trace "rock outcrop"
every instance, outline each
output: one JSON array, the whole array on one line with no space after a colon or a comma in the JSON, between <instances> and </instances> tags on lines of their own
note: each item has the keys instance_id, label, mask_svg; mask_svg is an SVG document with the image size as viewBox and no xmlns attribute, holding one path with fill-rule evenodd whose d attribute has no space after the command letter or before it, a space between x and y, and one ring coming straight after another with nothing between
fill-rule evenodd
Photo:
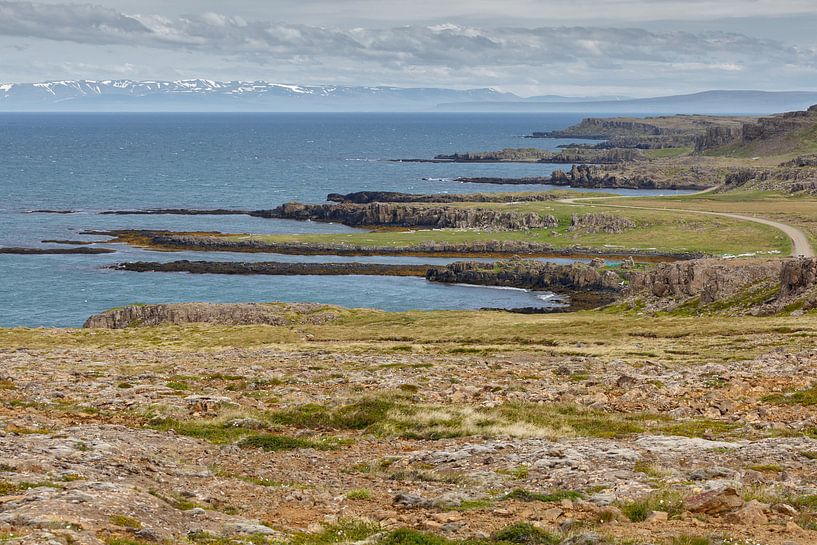
<instances>
[{"instance_id":1,"label":"rock outcrop","mask_svg":"<svg viewBox=\"0 0 817 545\"><path fill-rule=\"evenodd\" d=\"M695 138L694 141L695 151L699 152L730 144L740 139L741 135L741 128L729 126L714 126L707 129L706 133Z\"/></svg>"},{"instance_id":2,"label":"rock outcrop","mask_svg":"<svg viewBox=\"0 0 817 545\"><path fill-rule=\"evenodd\" d=\"M439 206L429 206L383 203L376 202L368 204L312 204L288 203L266 213L263 217L340 223L351 226L379 226L441 228L472 228L488 230L522 230L555 227L559 222L552 216L545 216L535 213L525 213L483 208L463 208Z\"/></svg>"},{"instance_id":3,"label":"rock outcrop","mask_svg":"<svg viewBox=\"0 0 817 545\"><path fill-rule=\"evenodd\" d=\"M702 259L689 261L660 264L647 272L637 272L631 275L628 292L633 293L643 292L652 296L668 300L677 299L681 300L699 297L702 304L707 304L733 296L749 286L761 282L775 281L779 276L782 262L778 260L756 261L734 261L715 259Z\"/></svg>"},{"instance_id":4,"label":"rock outcrop","mask_svg":"<svg viewBox=\"0 0 817 545\"><path fill-rule=\"evenodd\" d=\"M285 325L291 323L311 323L318 324L333 321L338 317L339 308L307 303L290 304L276 303L251 303L229 304L199 303L181 303L179 304L135 305L107 311L90 317L84 324L83 328L122 329L127 327L144 326L177 325L191 323L204 323L224 325L249 325L253 324L276 325Z\"/></svg>"},{"instance_id":5,"label":"rock outcrop","mask_svg":"<svg viewBox=\"0 0 817 545\"><path fill-rule=\"evenodd\" d=\"M785 260L726 260L706 259L658 265L651 271L630 273L628 286L624 293L625 297L642 298L649 310L669 310L694 302L699 309L706 310L706 305L713 305L714 310L735 314L768 315L784 312L804 312L817 308L817 258L794 258Z\"/></svg>"},{"instance_id":6,"label":"rock outcrop","mask_svg":"<svg viewBox=\"0 0 817 545\"><path fill-rule=\"evenodd\" d=\"M786 297L795 296L817 287L817 258L799 258L785 261L782 266L780 275L781 287L780 297Z\"/></svg>"},{"instance_id":7,"label":"rock outcrop","mask_svg":"<svg viewBox=\"0 0 817 545\"><path fill-rule=\"evenodd\" d=\"M780 166L789 167L796 167L800 168L805 167L817 167L817 155L807 155L805 156L799 156L792 160L784 163Z\"/></svg>"},{"instance_id":8,"label":"rock outcrop","mask_svg":"<svg viewBox=\"0 0 817 545\"><path fill-rule=\"evenodd\" d=\"M804 192L817 195L817 168L802 166L798 167L790 166L788 167L764 168L750 168L734 169L724 177L724 190L748 189L770 191L779 191L791 193Z\"/></svg>"},{"instance_id":9,"label":"rock outcrop","mask_svg":"<svg viewBox=\"0 0 817 545\"><path fill-rule=\"evenodd\" d=\"M631 219L611 214L601 213L592 213L581 215L573 215L571 221L570 231L576 231L590 233L608 233L619 234L625 231L636 227L636 223Z\"/></svg>"}]
</instances>

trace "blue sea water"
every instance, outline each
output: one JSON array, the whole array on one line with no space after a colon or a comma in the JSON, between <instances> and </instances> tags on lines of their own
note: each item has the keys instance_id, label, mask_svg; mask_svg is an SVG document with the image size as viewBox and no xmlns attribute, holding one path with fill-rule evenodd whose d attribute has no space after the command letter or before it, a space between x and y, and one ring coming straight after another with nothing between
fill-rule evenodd
<instances>
[{"instance_id":1,"label":"blue sea water","mask_svg":"<svg viewBox=\"0 0 817 545\"><path fill-rule=\"evenodd\" d=\"M271 208L287 201L323 202L328 193L367 190L438 193L509 190L508 186L462 184L449 181L457 176L544 176L558 165L530 164L448 164L388 162L396 158L430 158L437 154L517 147L554 149L565 141L521 139L531 131L559 129L577 121L579 116L557 114L1 114L0 119L0 246L53 246L40 242L46 239L105 240L79 234L82 230L132 228L266 233L287 232L348 232L352 229L338 225L263 219L240 216L127 216L99 215L102 210L150 208ZM418 278L306 276L231 276L120 272L104 268L119 261L194 259L413 262L432 263L450 260L425 258L362 258L278 256L274 255L147 251L100 242L118 253L103 255L0 256L0 326L78 326L92 313L131 303L195 301L309 301L388 310L542 306L547 294L462 286L435 285ZM73 210L71 214L29 213L38 209ZM544 186L513 186L512 190L542 190Z\"/></svg>"}]
</instances>

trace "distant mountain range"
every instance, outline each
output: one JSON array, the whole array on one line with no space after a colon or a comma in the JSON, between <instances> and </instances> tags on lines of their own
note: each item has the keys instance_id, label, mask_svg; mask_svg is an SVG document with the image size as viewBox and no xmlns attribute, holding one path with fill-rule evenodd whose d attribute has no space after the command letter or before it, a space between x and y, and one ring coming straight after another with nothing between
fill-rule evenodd
<instances>
[{"instance_id":1,"label":"distant mountain range","mask_svg":"<svg viewBox=\"0 0 817 545\"><path fill-rule=\"evenodd\" d=\"M441 103L472 102L482 104L492 101L510 101L520 99L515 95L490 89L458 90L435 88L358 87L350 86L308 86L267 82L219 81L197 79L180 81L76 80L20 84L0 84L0 111L406 111L431 110Z\"/></svg>"},{"instance_id":2,"label":"distant mountain range","mask_svg":"<svg viewBox=\"0 0 817 545\"><path fill-rule=\"evenodd\" d=\"M311 111L436 111L459 112L564 112L587 113L766 113L800 109L817 103L817 92L708 91L694 94L642 99L623 97L567 97L552 95L533 97L522 97L488 88L465 90L437 88L366 87L362 86L311 86L265 82L219 81L196 79L175 81L91 80L71 80L36 83L0 83L0 111L246 111L250 112Z\"/></svg>"},{"instance_id":3,"label":"distant mountain range","mask_svg":"<svg viewBox=\"0 0 817 545\"><path fill-rule=\"evenodd\" d=\"M608 100L550 101L541 101L529 99L523 102L499 101L445 103L437 107L442 111L538 112L616 113L643 114L767 114L787 111L802 110L817 103L817 92L802 91L786 92L773 92L746 90L715 90L691 94L649 98Z\"/></svg>"}]
</instances>

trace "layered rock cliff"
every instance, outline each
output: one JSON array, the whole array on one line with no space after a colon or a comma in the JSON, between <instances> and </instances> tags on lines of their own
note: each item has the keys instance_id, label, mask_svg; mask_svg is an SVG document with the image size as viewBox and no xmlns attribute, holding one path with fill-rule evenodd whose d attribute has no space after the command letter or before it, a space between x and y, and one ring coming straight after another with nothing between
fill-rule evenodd
<instances>
[{"instance_id":1,"label":"layered rock cliff","mask_svg":"<svg viewBox=\"0 0 817 545\"><path fill-rule=\"evenodd\" d=\"M798 193L803 192L817 195L817 168L805 165L800 167L750 168L734 169L726 174L723 186L724 190L747 189L770 191L779 191L791 193Z\"/></svg>"},{"instance_id":2,"label":"layered rock cliff","mask_svg":"<svg viewBox=\"0 0 817 545\"><path fill-rule=\"evenodd\" d=\"M459 283L492 286L504 286L536 290L569 291L581 290L615 292L622 288L622 278L614 272L595 266L578 263L565 265L529 260L510 260L493 263L475 262L457 262L441 267L431 267L425 277L430 281L448 283Z\"/></svg>"},{"instance_id":3,"label":"layered rock cliff","mask_svg":"<svg viewBox=\"0 0 817 545\"><path fill-rule=\"evenodd\" d=\"M772 281L779 276L782 262L778 260L758 261L736 261L717 259L701 259L689 261L659 264L650 270L631 274L627 291L630 294L642 293L664 299L684 299L700 297L701 304L707 304L733 296L750 285L760 282Z\"/></svg>"},{"instance_id":4,"label":"layered rock cliff","mask_svg":"<svg viewBox=\"0 0 817 545\"><path fill-rule=\"evenodd\" d=\"M780 297L786 297L797 296L817 287L817 258L800 258L785 261L782 266L780 277L781 288Z\"/></svg>"},{"instance_id":5,"label":"layered rock cliff","mask_svg":"<svg viewBox=\"0 0 817 545\"><path fill-rule=\"evenodd\" d=\"M707 259L659 265L649 271L632 273L623 297L642 301L645 311L673 310L680 307L695 308L702 312L724 312L730 314L768 315L780 313L803 312L817 308L817 258L795 258L783 260L723 260Z\"/></svg>"}]
</instances>

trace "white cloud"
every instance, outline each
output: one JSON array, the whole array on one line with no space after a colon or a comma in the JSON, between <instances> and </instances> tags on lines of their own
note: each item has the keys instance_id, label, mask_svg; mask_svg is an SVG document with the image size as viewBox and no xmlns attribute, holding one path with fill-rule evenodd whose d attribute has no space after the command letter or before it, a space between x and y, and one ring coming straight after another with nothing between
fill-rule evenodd
<instances>
[{"instance_id":1,"label":"white cloud","mask_svg":"<svg viewBox=\"0 0 817 545\"><path fill-rule=\"evenodd\" d=\"M817 68L817 51L810 45L793 46L740 33L713 31L689 32L584 26L526 27L485 27L444 22L386 27L336 28L278 22L213 12L195 16L131 15L108 7L73 4L48 4L0 0L0 37L39 42L38 54L50 43L54 56L69 55L64 49L82 50L105 58L102 48L116 48L117 64L150 68L150 50L164 50L161 62L193 55L172 70L183 73L202 65L210 65L210 74L188 74L207 77L232 72L233 77L253 78L271 66L294 81L376 84L403 84L449 86L497 86L510 89L539 85L543 91L559 84L565 87L659 88L663 78L667 87L682 74L686 87L769 87L770 83L796 85ZM90 67L113 63L96 59L62 58L61 66L78 66L82 76L101 76ZM678 3L673 0L652 0L658 10L676 9ZM619 3L624 11L644 2L633 0ZM613 5L607 0L595 0L595 6L602 11ZM712 7L709 0L692 0L699 8ZM24 51L19 53L19 64L26 63ZM756 0L754 7L772 4ZM588 5L588 0L577 0L577 5ZM78 44L65 48L57 42ZM525 4L524 0L514 0L513 5ZM798 1L785 2L790 8Z\"/></svg>"}]
</instances>

